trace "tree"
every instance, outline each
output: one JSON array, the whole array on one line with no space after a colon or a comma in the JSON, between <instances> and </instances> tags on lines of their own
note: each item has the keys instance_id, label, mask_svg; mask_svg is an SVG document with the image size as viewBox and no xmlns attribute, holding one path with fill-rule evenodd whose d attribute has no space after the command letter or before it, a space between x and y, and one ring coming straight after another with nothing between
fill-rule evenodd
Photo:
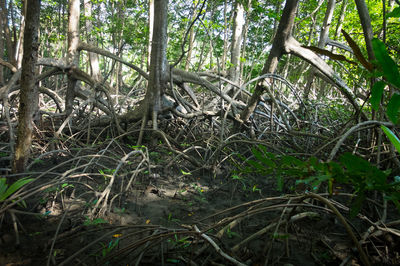
<instances>
[{"instance_id":1,"label":"tree","mask_svg":"<svg viewBox=\"0 0 400 266\"><path fill-rule=\"evenodd\" d=\"M69 64L76 68L79 67L79 53L78 49L79 41L79 29L80 7L80 0L69 0L68 19L68 45L67 64ZM68 79L68 85L66 94L65 107L65 113L67 116L71 114L73 109L73 104L75 97L75 89L77 81L70 73Z\"/></svg>"},{"instance_id":2,"label":"tree","mask_svg":"<svg viewBox=\"0 0 400 266\"><path fill-rule=\"evenodd\" d=\"M92 33L93 29L92 16L92 2L89 0L84 0L85 17L86 31L87 36L88 44L93 45L95 45L94 39L94 35ZM89 52L89 57L91 73L93 77L96 81L100 81L101 80L101 76L98 55L95 53Z\"/></svg>"},{"instance_id":3,"label":"tree","mask_svg":"<svg viewBox=\"0 0 400 266\"><path fill-rule=\"evenodd\" d=\"M329 32L333 16L334 10L336 4L336 0L329 0L326 11L322 30L320 34L320 38L318 44L318 48L324 49L323 48L325 47L329 37ZM315 68L312 68L308 77L307 83L305 88L304 99L307 99L313 83L316 72Z\"/></svg>"},{"instance_id":4,"label":"tree","mask_svg":"<svg viewBox=\"0 0 400 266\"><path fill-rule=\"evenodd\" d=\"M235 83L238 84L240 80L240 60L241 50L243 38L243 31L245 23L244 13L245 13L244 7L242 1L236 0L235 3L235 7L233 25L232 33L231 50L231 54L230 67L228 73L228 78Z\"/></svg>"},{"instance_id":5,"label":"tree","mask_svg":"<svg viewBox=\"0 0 400 266\"><path fill-rule=\"evenodd\" d=\"M15 148L15 153L13 161L13 172L23 172L25 169L27 161L29 157L33 131L33 118L35 117L38 110L38 89L36 85L35 70L35 65L37 61L38 51L39 46L38 35L40 11L40 0L31 0L26 2L27 8L30 12L27 12L25 32L24 33L24 49L22 65L21 81L20 98L18 119L19 121L17 136L17 140Z\"/></svg>"},{"instance_id":6,"label":"tree","mask_svg":"<svg viewBox=\"0 0 400 266\"><path fill-rule=\"evenodd\" d=\"M142 116L142 128L146 123L149 116L152 118L153 124L153 129L157 130L157 116L161 109L161 96L163 95L167 85L168 73L168 67L166 54L167 46L167 32L168 0L154 0L154 21L151 45L151 50L150 69L146 94L144 99L138 108L131 113L128 113L124 118L128 120L135 119ZM140 144L143 134L143 129L138 141Z\"/></svg>"}]
</instances>

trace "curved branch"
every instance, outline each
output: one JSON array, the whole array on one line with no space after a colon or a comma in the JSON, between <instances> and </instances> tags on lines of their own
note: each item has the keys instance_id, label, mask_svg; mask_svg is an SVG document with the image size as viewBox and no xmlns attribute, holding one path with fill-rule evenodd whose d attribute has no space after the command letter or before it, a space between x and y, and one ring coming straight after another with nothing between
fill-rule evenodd
<instances>
[{"instance_id":1,"label":"curved branch","mask_svg":"<svg viewBox=\"0 0 400 266\"><path fill-rule=\"evenodd\" d=\"M88 44L83 42L80 42L78 46L78 50L84 50L90 52L96 53L113 59L119 62L128 66L136 71L145 78L148 79L149 77L149 75L144 71L138 67L126 61L110 52L94 46Z\"/></svg>"}]
</instances>

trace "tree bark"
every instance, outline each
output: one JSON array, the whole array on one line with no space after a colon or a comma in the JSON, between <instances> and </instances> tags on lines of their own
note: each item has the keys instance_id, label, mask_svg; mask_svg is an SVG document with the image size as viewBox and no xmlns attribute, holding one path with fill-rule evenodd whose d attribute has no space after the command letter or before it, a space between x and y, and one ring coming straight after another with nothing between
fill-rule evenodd
<instances>
[{"instance_id":1,"label":"tree bark","mask_svg":"<svg viewBox=\"0 0 400 266\"><path fill-rule=\"evenodd\" d=\"M3 36L4 36L2 32L3 28L2 22L3 24L3 20L1 17L0 22L0 61L2 62L4 58L4 40ZM3 67L4 66L0 65L0 86L1 88L4 84L4 74Z\"/></svg>"},{"instance_id":2,"label":"tree bark","mask_svg":"<svg viewBox=\"0 0 400 266\"><path fill-rule=\"evenodd\" d=\"M87 19L85 20L86 28L87 40L88 44L92 45L96 45L92 34L93 29L92 18L91 20L92 12L92 1L90 0L84 0L85 18ZM101 79L101 74L99 64L99 59L97 54L95 53L89 52L89 60L90 64L91 74L96 81L100 81Z\"/></svg>"},{"instance_id":3,"label":"tree bark","mask_svg":"<svg viewBox=\"0 0 400 266\"><path fill-rule=\"evenodd\" d=\"M21 68L22 64L23 52L24 32L25 26L25 21L27 10L27 1L29 0L24 0L26 1L22 1L23 9L22 15L21 18L20 29L18 41L17 43L16 54L15 56L17 64L17 69Z\"/></svg>"},{"instance_id":4,"label":"tree bark","mask_svg":"<svg viewBox=\"0 0 400 266\"><path fill-rule=\"evenodd\" d=\"M370 19L368 8L366 4L365 0L355 0L355 1L360 19L361 24L363 29L365 41L367 49L368 57L370 61L375 60L374 52L373 51L372 46L373 32L371 22L371 17Z\"/></svg>"},{"instance_id":5,"label":"tree bark","mask_svg":"<svg viewBox=\"0 0 400 266\"><path fill-rule=\"evenodd\" d=\"M153 37L154 19L154 12L155 14L154 5L154 0L149 0L149 38L148 49L147 66L147 70L149 70L150 69L151 59L152 41Z\"/></svg>"},{"instance_id":6,"label":"tree bark","mask_svg":"<svg viewBox=\"0 0 400 266\"><path fill-rule=\"evenodd\" d=\"M354 107L358 111L359 107L351 91L345 83L334 71L328 64L312 51L301 46L299 42L292 37L291 32L293 27L298 1L299 0L287 0L283 12L273 44L269 56L263 69L262 74L270 73L274 73L277 67L280 57L284 54L291 53L305 60L326 76L330 82L340 89L340 90ZM264 87L269 86L268 81L264 80L257 84L256 88L246 107L242 112L240 118L243 122L247 121L255 109L260 98L264 91ZM361 114L365 119L365 116L362 112Z\"/></svg>"},{"instance_id":7,"label":"tree bark","mask_svg":"<svg viewBox=\"0 0 400 266\"><path fill-rule=\"evenodd\" d=\"M167 27L168 5L168 0L154 0L154 18L153 37L151 51L150 69L149 76L148 86L145 98L142 104L147 105L147 110L152 116L154 129L157 129L157 114L161 109L161 96L164 92L167 85L167 59L166 55L167 43Z\"/></svg>"},{"instance_id":8,"label":"tree bark","mask_svg":"<svg viewBox=\"0 0 400 266\"><path fill-rule=\"evenodd\" d=\"M68 22L68 46L67 63L72 65L79 68L79 53L78 49L79 41L79 28L80 6L80 0L69 0L69 8L68 13L69 17ZM73 103L75 96L75 89L77 82L77 80L73 78L71 74L68 74L68 85L66 95L65 108L65 112L67 116L71 114L73 109Z\"/></svg>"},{"instance_id":9,"label":"tree bark","mask_svg":"<svg viewBox=\"0 0 400 266\"><path fill-rule=\"evenodd\" d=\"M336 3L336 0L329 0L327 7L323 24L323 28L321 32L320 37L318 44L318 48L322 48L323 49L326 45L329 36L329 32L331 24ZM304 99L308 99L309 94L312 86L313 86L314 78L316 72L316 68L312 68L309 74L306 86L305 88Z\"/></svg>"},{"instance_id":10,"label":"tree bark","mask_svg":"<svg viewBox=\"0 0 400 266\"><path fill-rule=\"evenodd\" d=\"M37 61L38 49L39 46L38 35L40 12L40 0L31 0L26 2L28 10L26 20L26 26L24 36L24 49L21 79L20 100L18 118L19 123L18 127L17 140L15 148L15 153L12 168L14 173L20 172L24 172L30 153L30 149L32 140L33 120L38 108L38 89L35 83L35 65Z\"/></svg>"},{"instance_id":11,"label":"tree bark","mask_svg":"<svg viewBox=\"0 0 400 266\"><path fill-rule=\"evenodd\" d=\"M4 0L0 0L1 16L2 23L3 27L3 31L6 44L7 53L8 57L8 62L10 63L14 66L16 66L16 61L14 56L14 47L11 38L11 32L9 27L8 14L8 10L6 6L6 1Z\"/></svg>"},{"instance_id":12,"label":"tree bark","mask_svg":"<svg viewBox=\"0 0 400 266\"><path fill-rule=\"evenodd\" d=\"M243 37L243 30L245 22L244 15L244 7L241 1L237 0L235 4L234 19L232 32L231 49L231 60L228 74L228 78L235 83L239 83L240 77L240 59L241 49Z\"/></svg>"},{"instance_id":13,"label":"tree bark","mask_svg":"<svg viewBox=\"0 0 400 266\"><path fill-rule=\"evenodd\" d=\"M297 8L298 4L298 0L287 0L284 8L283 12L273 43L271 50L263 69L262 74L270 73L274 73L277 67L280 57L285 53L290 52L285 49L285 44L291 35ZM246 107L242 112L240 117L242 121L247 121L255 109L258 102L260 98L264 91L264 86L267 85L260 81L257 85L255 90Z\"/></svg>"}]
</instances>

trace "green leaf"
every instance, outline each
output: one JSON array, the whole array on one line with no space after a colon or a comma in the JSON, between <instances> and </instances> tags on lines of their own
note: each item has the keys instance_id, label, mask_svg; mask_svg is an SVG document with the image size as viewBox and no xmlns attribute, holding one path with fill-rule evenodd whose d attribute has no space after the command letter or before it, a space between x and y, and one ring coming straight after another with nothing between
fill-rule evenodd
<instances>
[{"instance_id":1,"label":"green leaf","mask_svg":"<svg viewBox=\"0 0 400 266\"><path fill-rule=\"evenodd\" d=\"M359 212L361 208L361 206L366 197L366 195L362 192L358 195L357 195L351 206L350 211L350 217L352 218L356 217L356 216Z\"/></svg>"},{"instance_id":2,"label":"green leaf","mask_svg":"<svg viewBox=\"0 0 400 266\"><path fill-rule=\"evenodd\" d=\"M257 148L253 148L252 151L252 152L257 159L261 162L265 164L267 167L274 168L276 166L274 162L268 158L267 157L264 153L259 151Z\"/></svg>"},{"instance_id":3,"label":"green leaf","mask_svg":"<svg viewBox=\"0 0 400 266\"><path fill-rule=\"evenodd\" d=\"M400 17L400 7L396 7L392 12L388 13L386 17L388 18L393 17Z\"/></svg>"},{"instance_id":4,"label":"green leaf","mask_svg":"<svg viewBox=\"0 0 400 266\"><path fill-rule=\"evenodd\" d=\"M35 179L22 178L13 183L5 192L6 193L0 194L0 202L5 200L6 199L12 194L22 187L26 184L30 182Z\"/></svg>"},{"instance_id":5,"label":"green leaf","mask_svg":"<svg viewBox=\"0 0 400 266\"><path fill-rule=\"evenodd\" d=\"M371 91L371 96L370 100L372 108L377 111L378 111L382 97L385 85L386 85L386 83L382 81L379 81L375 83L374 84Z\"/></svg>"},{"instance_id":6,"label":"green leaf","mask_svg":"<svg viewBox=\"0 0 400 266\"><path fill-rule=\"evenodd\" d=\"M396 150L400 153L400 141L397 137L390 129L383 125L381 125L381 128L389 139L391 143L395 146Z\"/></svg>"},{"instance_id":7,"label":"green leaf","mask_svg":"<svg viewBox=\"0 0 400 266\"><path fill-rule=\"evenodd\" d=\"M399 114L398 114L400 106L400 94L394 93L387 106L387 114L390 120L395 124L397 124Z\"/></svg>"},{"instance_id":8,"label":"green leaf","mask_svg":"<svg viewBox=\"0 0 400 266\"><path fill-rule=\"evenodd\" d=\"M2 194L3 195L7 189L8 185L6 183L6 178L0 178L0 198Z\"/></svg>"},{"instance_id":9,"label":"green leaf","mask_svg":"<svg viewBox=\"0 0 400 266\"><path fill-rule=\"evenodd\" d=\"M376 38L372 39L373 50L376 58L378 62L378 65L382 68L384 76L387 80L389 82L396 86L398 88L400 88L400 75L397 64L394 61L389 55L383 42Z\"/></svg>"}]
</instances>

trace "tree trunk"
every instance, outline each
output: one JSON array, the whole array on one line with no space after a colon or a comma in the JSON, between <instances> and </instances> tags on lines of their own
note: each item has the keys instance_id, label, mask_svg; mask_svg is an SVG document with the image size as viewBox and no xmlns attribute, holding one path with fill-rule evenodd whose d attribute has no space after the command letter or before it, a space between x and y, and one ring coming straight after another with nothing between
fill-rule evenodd
<instances>
[{"instance_id":1,"label":"tree trunk","mask_svg":"<svg viewBox=\"0 0 400 266\"><path fill-rule=\"evenodd\" d=\"M167 85L167 68L168 70L166 53L167 45L167 26L168 4L168 0L154 0L154 17L153 38L151 50L150 70L149 75L148 86L145 98L142 103L145 107L145 114L152 114L153 124L153 128L157 130L157 115L161 108L161 96L164 92Z\"/></svg>"},{"instance_id":2,"label":"tree trunk","mask_svg":"<svg viewBox=\"0 0 400 266\"><path fill-rule=\"evenodd\" d=\"M341 31L343 25L343 21L345 16L347 5L348 4L347 0L343 0L338 21L336 25L335 33L333 39L336 40Z\"/></svg>"},{"instance_id":3,"label":"tree trunk","mask_svg":"<svg viewBox=\"0 0 400 266\"><path fill-rule=\"evenodd\" d=\"M225 0L224 3L224 9L223 13L224 21L224 28L223 39L224 43L223 48L223 52L221 64L222 66L222 72L225 72L226 66L227 53L228 45L228 26L227 7L227 0Z\"/></svg>"},{"instance_id":4,"label":"tree trunk","mask_svg":"<svg viewBox=\"0 0 400 266\"><path fill-rule=\"evenodd\" d=\"M25 2L29 11L26 18L26 26L24 36L24 49L21 79L20 100L18 116L19 125L18 126L17 140L15 148L15 153L12 168L15 173L24 171L30 154L30 149L32 140L33 120L38 107L38 89L35 83L35 65L37 61L38 49L39 46L38 35L40 12L40 0L31 0Z\"/></svg>"},{"instance_id":5,"label":"tree trunk","mask_svg":"<svg viewBox=\"0 0 400 266\"><path fill-rule=\"evenodd\" d=\"M193 53L194 39L195 32L194 31L195 26L193 24L192 27L190 29L189 36L188 49L187 56L185 62L185 71L188 71L191 63L192 53ZM194 5L190 22L194 20L196 17L196 12L195 7Z\"/></svg>"},{"instance_id":6,"label":"tree trunk","mask_svg":"<svg viewBox=\"0 0 400 266\"><path fill-rule=\"evenodd\" d=\"M154 0L149 0L149 36L148 51L147 66L147 70L151 69L150 68L151 60L152 40L153 38L154 20L154 12L155 14L154 5Z\"/></svg>"},{"instance_id":7,"label":"tree trunk","mask_svg":"<svg viewBox=\"0 0 400 266\"><path fill-rule=\"evenodd\" d=\"M327 42L329 36L329 32L331 24L336 3L336 0L329 0L327 7L323 24L323 28L321 32L320 37L318 44L318 48L324 48ZM309 74L306 86L305 88L304 99L308 99L309 94L312 86L313 86L314 78L316 72L316 68L312 68Z\"/></svg>"},{"instance_id":8,"label":"tree trunk","mask_svg":"<svg viewBox=\"0 0 400 266\"><path fill-rule=\"evenodd\" d=\"M14 66L16 66L16 62L14 56L14 47L11 38L11 34L9 26L8 15L8 11L6 5L6 1L4 0L0 0L1 16L2 23L7 52L8 58L8 62L12 64Z\"/></svg>"},{"instance_id":9,"label":"tree trunk","mask_svg":"<svg viewBox=\"0 0 400 266\"><path fill-rule=\"evenodd\" d=\"M17 69L21 68L22 64L23 52L23 45L24 37L25 21L27 10L27 0L23 1L22 0L23 10L21 17L20 30L18 41L17 44L15 59L16 58L17 65Z\"/></svg>"},{"instance_id":10,"label":"tree trunk","mask_svg":"<svg viewBox=\"0 0 400 266\"><path fill-rule=\"evenodd\" d=\"M94 39L93 34L92 36L93 26L91 17L92 15L92 1L90 0L84 0L85 18L87 19L85 20L86 28L87 40L88 44L96 46ZM96 81L100 81L101 79L101 74L99 64L99 59L97 54L89 52L89 60L90 64L91 74Z\"/></svg>"},{"instance_id":11,"label":"tree trunk","mask_svg":"<svg viewBox=\"0 0 400 266\"><path fill-rule=\"evenodd\" d=\"M374 53L372 48L373 30L372 32L371 17L370 19L368 8L366 4L365 0L355 0L360 19L361 24L363 29L366 46L369 60L371 61L375 59Z\"/></svg>"},{"instance_id":12,"label":"tree trunk","mask_svg":"<svg viewBox=\"0 0 400 266\"><path fill-rule=\"evenodd\" d=\"M79 28L80 6L80 0L69 0L69 8L68 13L69 17L68 22L68 47L67 62L75 67L79 67L79 53L77 49L79 42ZM75 96L75 88L78 81L72 77L69 72L68 81L68 85L66 94L65 111L67 116L71 114L73 109L73 103Z\"/></svg>"},{"instance_id":13,"label":"tree trunk","mask_svg":"<svg viewBox=\"0 0 400 266\"><path fill-rule=\"evenodd\" d=\"M2 32L3 27L2 22L3 24L3 19L0 19L0 61L4 61L4 40L3 36L4 36ZM0 66L0 86L1 88L4 84L4 73L3 68L4 68L1 64Z\"/></svg>"},{"instance_id":14,"label":"tree trunk","mask_svg":"<svg viewBox=\"0 0 400 266\"><path fill-rule=\"evenodd\" d=\"M233 26L233 30L231 44L231 62L228 75L228 79L238 84L240 79L240 59L241 49L243 37L243 30L245 22L244 15L244 7L241 1L237 0L235 4L234 19Z\"/></svg>"},{"instance_id":15,"label":"tree trunk","mask_svg":"<svg viewBox=\"0 0 400 266\"><path fill-rule=\"evenodd\" d=\"M293 26L297 8L298 0L287 0L284 8L283 12L273 43L271 50L263 69L262 74L270 73L274 73L277 67L280 57L285 53L290 51L285 51L285 45L286 41L290 38ZM247 121L255 109L260 98L264 91L264 86L263 82L257 83L257 85L255 90L246 107L241 114L241 121Z\"/></svg>"}]
</instances>

